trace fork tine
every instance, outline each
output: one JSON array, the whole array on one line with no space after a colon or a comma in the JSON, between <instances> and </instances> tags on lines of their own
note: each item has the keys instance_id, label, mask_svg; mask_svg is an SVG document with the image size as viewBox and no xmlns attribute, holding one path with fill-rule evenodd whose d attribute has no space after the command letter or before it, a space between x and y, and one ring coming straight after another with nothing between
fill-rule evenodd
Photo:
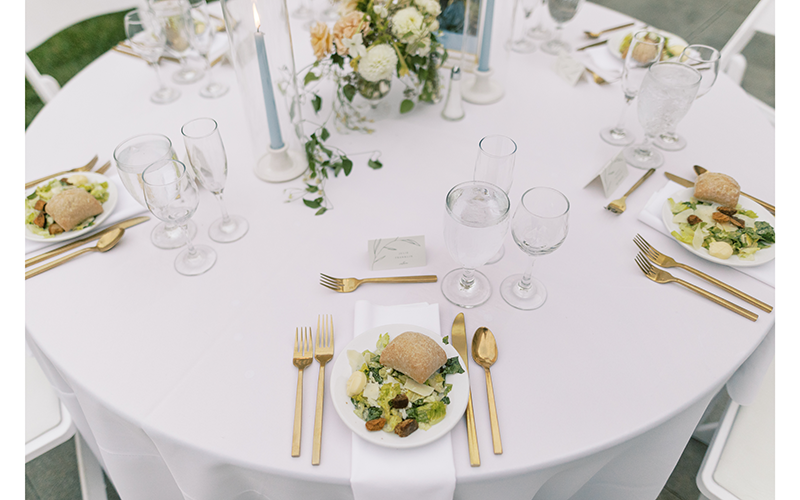
<instances>
[{"instance_id":1,"label":"fork tine","mask_svg":"<svg viewBox=\"0 0 800 500\"><path fill-rule=\"evenodd\" d=\"M328 330L329 338L329 347L333 350L334 344L333 330L332 315L328 315L328 320L329 326Z\"/></svg>"},{"instance_id":2,"label":"fork tine","mask_svg":"<svg viewBox=\"0 0 800 500\"><path fill-rule=\"evenodd\" d=\"M336 278L320 273L320 276L325 278L330 281L340 284L342 283L342 280L338 278Z\"/></svg>"},{"instance_id":3,"label":"fork tine","mask_svg":"<svg viewBox=\"0 0 800 500\"><path fill-rule=\"evenodd\" d=\"M330 285L322 282L320 282L321 285L327 288L337 292L341 292L342 290L342 288L334 285Z\"/></svg>"},{"instance_id":4,"label":"fork tine","mask_svg":"<svg viewBox=\"0 0 800 500\"><path fill-rule=\"evenodd\" d=\"M646 241L644 238L637 234L637 236L648 249L650 254L657 258L657 257L661 256L661 253Z\"/></svg>"},{"instance_id":5,"label":"fork tine","mask_svg":"<svg viewBox=\"0 0 800 500\"><path fill-rule=\"evenodd\" d=\"M296 327L296 332L294 344L294 352L296 356L299 352L298 347L298 330Z\"/></svg>"},{"instance_id":6,"label":"fork tine","mask_svg":"<svg viewBox=\"0 0 800 500\"><path fill-rule=\"evenodd\" d=\"M337 286L341 286L342 284L341 282L326 278L321 276L320 278L320 282L328 284Z\"/></svg>"},{"instance_id":7,"label":"fork tine","mask_svg":"<svg viewBox=\"0 0 800 500\"><path fill-rule=\"evenodd\" d=\"M311 339L311 327L305 327L304 330L305 339L304 340L304 351L309 357L312 353L313 347Z\"/></svg>"},{"instance_id":8,"label":"fork tine","mask_svg":"<svg viewBox=\"0 0 800 500\"><path fill-rule=\"evenodd\" d=\"M652 259L656 259L660 257L653 252L654 249L648 245L646 241L645 242L638 234L636 239L635 237L634 241L637 246L648 258Z\"/></svg>"},{"instance_id":9,"label":"fork tine","mask_svg":"<svg viewBox=\"0 0 800 500\"><path fill-rule=\"evenodd\" d=\"M642 254L637 254L635 260L637 264L643 272L644 274L649 275L651 274L651 267L650 267L648 262L643 258Z\"/></svg>"}]
</instances>

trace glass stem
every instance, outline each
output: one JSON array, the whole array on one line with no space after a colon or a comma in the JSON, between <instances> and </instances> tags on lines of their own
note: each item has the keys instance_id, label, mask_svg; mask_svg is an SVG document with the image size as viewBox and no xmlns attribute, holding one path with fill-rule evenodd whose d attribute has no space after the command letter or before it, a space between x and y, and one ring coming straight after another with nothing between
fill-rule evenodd
<instances>
[{"instance_id":1,"label":"glass stem","mask_svg":"<svg viewBox=\"0 0 800 500\"><path fill-rule=\"evenodd\" d=\"M648 158L653 155L651 149L651 144L655 137L648 133L645 133L644 141L636 147L635 153L642 157Z\"/></svg>"},{"instance_id":2,"label":"glass stem","mask_svg":"<svg viewBox=\"0 0 800 500\"><path fill-rule=\"evenodd\" d=\"M206 88L211 88L215 83L212 76L210 60L209 59L209 53L207 53L203 56L205 63L205 68L207 76L207 79L208 83Z\"/></svg>"},{"instance_id":3,"label":"glass stem","mask_svg":"<svg viewBox=\"0 0 800 500\"><path fill-rule=\"evenodd\" d=\"M198 253L196 249L192 243L192 241L188 227L188 223L180 226L184 234L186 239L187 250L189 258L195 257Z\"/></svg>"},{"instance_id":4,"label":"glass stem","mask_svg":"<svg viewBox=\"0 0 800 500\"><path fill-rule=\"evenodd\" d=\"M222 190L214 194L218 201L222 214L223 223L221 224L224 226L228 226L232 220L230 218L223 200L223 195Z\"/></svg>"},{"instance_id":5,"label":"glass stem","mask_svg":"<svg viewBox=\"0 0 800 500\"><path fill-rule=\"evenodd\" d=\"M474 269L464 268L463 271L460 282L461 287L468 290L473 287L475 283L474 276Z\"/></svg>"},{"instance_id":6,"label":"glass stem","mask_svg":"<svg viewBox=\"0 0 800 500\"><path fill-rule=\"evenodd\" d=\"M535 256L530 256L529 264L524 273L521 279L518 284L520 289L526 291L531 289L532 283L532 275L536 258Z\"/></svg>"},{"instance_id":7,"label":"glass stem","mask_svg":"<svg viewBox=\"0 0 800 500\"><path fill-rule=\"evenodd\" d=\"M562 24L558 23L556 26L555 34L554 35L553 42L560 45L561 43L561 36Z\"/></svg>"},{"instance_id":8,"label":"glass stem","mask_svg":"<svg viewBox=\"0 0 800 500\"><path fill-rule=\"evenodd\" d=\"M625 134L625 118L630 104L635 97L625 93L625 103L617 123L612 131L614 134L623 135Z\"/></svg>"},{"instance_id":9,"label":"glass stem","mask_svg":"<svg viewBox=\"0 0 800 500\"><path fill-rule=\"evenodd\" d=\"M166 87L163 80L158 62L157 61L155 62L150 62L149 64L153 67L156 74L158 83L159 85L159 91L162 91L166 89Z\"/></svg>"},{"instance_id":10,"label":"glass stem","mask_svg":"<svg viewBox=\"0 0 800 500\"><path fill-rule=\"evenodd\" d=\"M665 142L669 143L678 142L678 137L676 133L676 126L672 126L670 129L660 134L660 138Z\"/></svg>"}]
</instances>

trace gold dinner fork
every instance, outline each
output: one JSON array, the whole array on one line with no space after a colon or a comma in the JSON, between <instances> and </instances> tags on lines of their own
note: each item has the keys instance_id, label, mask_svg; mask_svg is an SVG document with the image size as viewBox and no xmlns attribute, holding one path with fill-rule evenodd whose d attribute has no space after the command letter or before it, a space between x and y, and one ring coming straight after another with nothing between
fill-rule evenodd
<instances>
[{"instance_id":1,"label":"gold dinner fork","mask_svg":"<svg viewBox=\"0 0 800 500\"><path fill-rule=\"evenodd\" d=\"M655 168L650 168L622 197L609 203L610 204L604 208L616 214L622 214L626 209L626 198L646 180L650 176L655 172Z\"/></svg>"},{"instance_id":2,"label":"gold dinner fork","mask_svg":"<svg viewBox=\"0 0 800 500\"><path fill-rule=\"evenodd\" d=\"M323 407L324 399L325 367L326 363L332 359L334 352L334 343L332 315L319 315L318 321L315 350L315 358L320 363L315 418L312 455L312 465L319 465L320 461Z\"/></svg>"},{"instance_id":3,"label":"gold dinner fork","mask_svg":"<svg viewBox=\"0 0 800 500\"><path fill-rule=\"evenodd\" d=\"M109 161L95 171L94 173L100 174L104 174L110 167L111 165L111 161Z\"/></svg>"},{"instance_id":4,"label":"gold dinner fork","mask_svg":"<svg viewBox=\"0 0 800 500\"><path fill-rule=\"evenodd\" d=\"M657 283L661 284L674 282L680 284L689 289L716 303L725 307L753 321L757 321L758 315L726 300L711 293L697 286L683 280L674 277L669 273L654 267L640 252L635 259L636 263L647 277Z\"/></svg>"},{"instance_id":5,"label":"gold dinner fork","mask_svg":"<svg viewBox=\"0 0 800 500\"><path fill-rule=\"evenodd\" d=\"M302 419L303 387L303 379L304 369L312 363L313 359L313 346L310 326L296 329L293 357L293 363L298 369L298 378L292 444L292 457L300 456L300 450Z\"/></svg>"},{"instance_id":6,"label":"gold dinner fork","mask_svg":"<svg viewBox=\"0 0 800 500\"><path fill-rule=\"evenodd\" d=\"M663 254L649 244L644 238L637 234L633 241L647 258L657 265L666 268L678 267L686 270L702 278L757 307L769 313L773 308L767 304L753 297L702 272L687 265L677 262L672 258Z\"/></svg>"},{"instance_id":7,"label":"gold dinner fork","mask_svg":"<svg viewBox=\"0 0 800 500\"><path fill-rule=\"evenodd\" d=\"M353 291L363 283L429 283L438 281L436 275L413 276L397 277L373 278L360 279L354 278L346 278L342 279L329 276L321 273L320 276L320 284L325 287L340 293L348 293Z\"/></svg>"},{"instance_id":8,"label":"gold dinner fork","mask_svg":"<svg viewBox=\"0 0 800 500\"><path fill-rule=\"evenodd\" d=\"M86 165L68 170L49 175L45 177L31 181L26 183L25 188L26 190L42 182L55 177L66 174L70 173L81 172L85 172L91 170L94 166L98 160L98 156L96 154Z\"/></svg>"}]
</instances>

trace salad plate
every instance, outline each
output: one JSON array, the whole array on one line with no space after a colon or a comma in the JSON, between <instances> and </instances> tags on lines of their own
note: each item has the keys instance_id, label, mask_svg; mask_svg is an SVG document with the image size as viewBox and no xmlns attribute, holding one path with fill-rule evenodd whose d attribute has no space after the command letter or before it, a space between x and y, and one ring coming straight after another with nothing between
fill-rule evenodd
<instances>
[{"instance_id":1,"label":"salad plate","mask_svg":"<svg viewBox=\"0 0 800 500\"><path fill-rule=\"evenodd\" d=\"M638 31L645 30L649 30L667 38L667 45L668 57L665 59L662 54L662 60L669 59L680 55L688 44L686 41L674 34L651 27L637 28L617 31L610 35L608 40L607 47L610 53L615 57L619 59L623 59L621 47L626 37Z\"/></svg>"},{"instance_id":2,"label":"salad plate","mask_svg":"<svg viewBox=\"0 0 800 500\"><path fill-rule=\"evenodd\" d=\"M418 447L432 442L447 434L461 419L466 409L469 395L469 380L466 370L467 364L458 354L453 346L442 342L442 337L431 331L414 325L404 324L393 324L372 328L355 337L339 354L335 361L330 381L333 404L337 413L343 422L354 434L371 443L388 448L402 449ZM446 383L453 385L448 395L450 399L444 419L427 430L419 429L407 437L402 438L395 434L381 430L371 432L366 429L364 421L354 413L354 406L346 392L347 381L353 371L346 352L352 350L361 353L366 350L375 351L379 336L388 333L391 340L405 331L412 331L427 335L436 341L445 351L447 358L458 357L464 372L446 375Z\"/></svg>"},{"instance_id":3,"label":"salad plate","mask_svg":"<svg viewBox=\"0 0 800 500\"><path fill-rule=\"evenodd\" d=\"M674 215L671 208L668 198L662 207L662 220L670 237L686 249L702 258L715 263L732 267L752 267L762 265L775 259L775 245L761 249L754 253L754 260L745 260L734 254L725 260L710 255L708 249L704 248L696 249L691 245L679 241L672 235L672 231L680 232L679 224L673 222ZM767 222L775 229L775 218L764 207L745 197L740 196L739 204L743 209L755 212L759 217L755 220ZM688 201L694 196L694 186L674 193L670 198L677 203ZM714 202L714 208L720 205Z\"/></svg>"},{"instance_id":4,"label":"salad plate","mask_svg":"<svg viewBox=\"0 0 800 500\"><path fill-rule=\"evenodd\" d=\"M104 175L91 172L80 172L79 174L84 176L88 179L89 183L108 183L106 188L108 195L108 199L102 204L103 212L95 217L94 223L82 229L69 231L46 237L35 233L31 231L26 222L25 235L26 239L39 242L58 242L73 239L81 236L95 229L107 219L113 211L116 206L118 199L118 191L114 182ZM26 198L35 192L37 188L48 184L54 180L52 178L24 191Z\"/></svg>"}]
</instances>

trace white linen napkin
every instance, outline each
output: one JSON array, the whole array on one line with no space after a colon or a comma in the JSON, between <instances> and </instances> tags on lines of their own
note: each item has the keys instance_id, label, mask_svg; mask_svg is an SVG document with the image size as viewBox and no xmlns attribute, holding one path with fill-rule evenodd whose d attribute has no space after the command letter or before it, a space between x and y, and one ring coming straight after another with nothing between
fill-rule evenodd
<instances>
[{"instance_id":1,"label":"white linen napkin","mask_svg":"<svg viewBox=\"0 0 800 500\"><path fill-rule=\"evenodd\" d=\"M623 70L623 61L611 55L606 44L600 46L573 53L574 57L586 67L608 81L613 82L620 78Z\"/></svg>"},{"instance_id":2,"label":"white linen napkin","mask_svg":"<svg viewBox=\"0 0 800 500\"><path fill-rule=\"evenodd\" d=\"M365 441L354 434L352 438L351 473L351 485L355 500L402 500L417 498L428 500L452 500L456 484L451 437L449 433L428 445L409 449L387 449ZM438 304L421 303L392 306L375 305L361 299L355 305L354 335L358 335L370 328L382 325L404 323L416 325L440 334L439 311Z\"/></svg>"},{"instance_id":3,"label":"white linen napkin","mask_svg":"<svg viewBox=\"0 0 800 500\"><path fill-rule=\"evenodd\" d=\"M644 209L638 215L639 220L667 235L669 234L662 220L661 214L664 203L675 193L686 188L670 180L663 188L652 195ZM755 267L735 267L735 269L775 288L775 260Z\"/></svg>"}]
</instances>

